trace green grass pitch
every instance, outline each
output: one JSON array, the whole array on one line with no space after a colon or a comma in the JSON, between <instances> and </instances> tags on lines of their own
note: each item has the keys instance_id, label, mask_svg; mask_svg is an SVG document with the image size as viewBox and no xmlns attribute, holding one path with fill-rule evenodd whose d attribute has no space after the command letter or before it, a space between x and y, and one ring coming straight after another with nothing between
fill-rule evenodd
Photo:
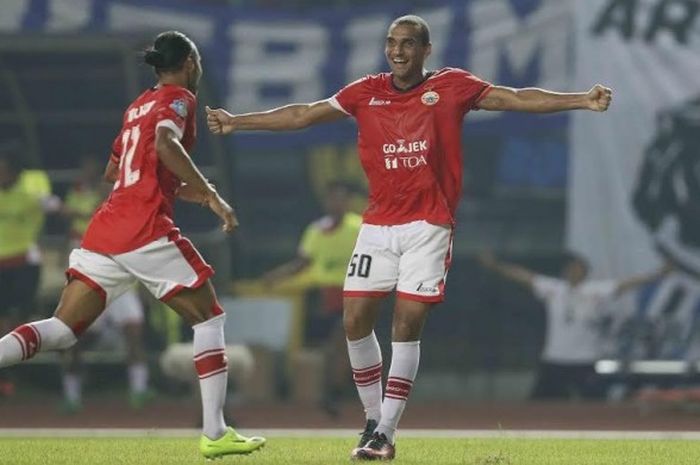
<instances>
[{"instance_id":1,"label":"green grass pitch","mask_svg":"<svg viewBox=\"0 0 700 465\"><path fill-rule=\"evenodd\" d=\"M263 450L248 456L228 457L209 463L198 454L197 439L138 438L0 438L0 465L99 465L103 464L146 465L212 464L281 465L291 464L328 465L350 463L349 452L353 445L352 439L316 438L271 438ZM662 440L643 440L504 439L429 439L405 438L398 441L396 465L441 464L478 465L559 465L577 464L590 465L696 465L700 463L700 441Z\"/></svg>"}]
</instances>

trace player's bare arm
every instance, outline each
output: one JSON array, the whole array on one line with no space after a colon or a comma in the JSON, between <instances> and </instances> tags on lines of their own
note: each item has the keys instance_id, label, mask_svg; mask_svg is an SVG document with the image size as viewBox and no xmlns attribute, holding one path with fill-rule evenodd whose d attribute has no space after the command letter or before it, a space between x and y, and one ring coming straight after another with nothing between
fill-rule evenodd
<instances>
[{"instance_id":1,"label":"player's bare arm","mask_svg":"<svg viewBox=\"0 0 700 465\"><path fill-rule=\"evenodd\" d=\"M590 91L582 93L562 93L536 88L530 88L516 89L508 87L498 86L493 87L487 95L476 104L479 109L494 111L515 111L539 113L545 113L572 110L589 110L599 112L607 111L612 99L612 90L597 83Z\"/></svg>"},{"instance_id":2,"label":"player's bare arm","mask_svg":"<svg viewBox=\"0 0 700 465\"><path fill-rule=\"evenodd\" d=\"M117 181L119 174L119 166L110 159L105 169L103 176L104 181L113 184Z\"/></svg>"},{"instance_id":3,"label":"player's bare arm","mask_svg":"<svg viewBox=\"0 0 700 465\"><path fill-rule=\"evenodd\" d=\"M202 203L206 203L213 212L224 222L222 229L226 232L231 232L238 224L234 211L219 195L194 164L172 129L165 127L159 127L156 132L156 139L155 143L156 151L161 162L187 186L191 195L200 195L205 199Z\"/></svg>"},{"instance_id":4,"label":"player's bare arm","mask_svg":"<svg viewBox=\"0 0 700 465\"><path fill-rule=\"evenodd\" d=\"M212 133L221 135L228 134L238 130L258 130L281 131L302 129L316 124L335 121L347 117L345 113L335 108L326 99L306 104L292 104L262 112L258 112L242 114L232 114L223 109L213 109L206 107L208 127Z\"/></svg>"},{"instance_id":5,"label":"player's bare arm","mask_svg":"<svg viewBox=\"0 0 700 465\"><path fill-rule=\"evenodd\" d=\"M478 258L482 266L503 276L511 280L532 288L535 277L535 273L523 267L508 263L500 262L491 252L487 252L480 255Z\"/></svg>"},{"instance_id":6,"label":"player's bare arm","mask_svg":"<svg viewBox=\"0 0 700 465\"><path fill-rule=\"evenodd\" d=\"M628 291L655 281L661 279L674 269L673 265L667 262L664 266L653 272L636 276L633 276L622 281L618 285L615 292L616 296L622 294Z\"/></svg>"},{"instance_id":7,"label":"player's bare arm","mask_svg":"<svg viewBox=\"0 0 700 465\"><path fill-rule=\"evenodd\" d=\"M203 206L207 206L207 195L201 191L194 187L187 184L182 184L178 189L176 193L178 199L188 202L197 203Z\"/></svg>"}]
</instances>

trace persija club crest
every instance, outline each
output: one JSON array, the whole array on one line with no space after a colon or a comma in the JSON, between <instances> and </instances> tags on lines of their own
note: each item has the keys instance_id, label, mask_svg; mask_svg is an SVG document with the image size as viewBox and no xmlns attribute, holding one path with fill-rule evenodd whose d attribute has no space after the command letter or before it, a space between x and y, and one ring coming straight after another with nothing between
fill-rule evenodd
<instances>
[{"instance_id":1,"label":"persija club crest","mask_svg":"<svg viewBox=\"0 0 700 465\"><path fill-rule=\"evenodd\" d=\"M438 93L434 91L429 91L422 94L421 99L422 103L425 105L431 106L436 104L439 100L440 97Z\"/></svg>"}]
</instances>

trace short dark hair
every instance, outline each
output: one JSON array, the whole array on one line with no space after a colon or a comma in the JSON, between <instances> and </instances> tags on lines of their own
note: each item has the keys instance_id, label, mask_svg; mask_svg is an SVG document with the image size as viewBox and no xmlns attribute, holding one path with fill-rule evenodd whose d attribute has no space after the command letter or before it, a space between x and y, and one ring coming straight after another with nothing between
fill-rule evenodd
<instances>
[{"instance_id":1,"label":"short dark hair","mask_svg":"<svg viewBox=\"0 0 700 465\"><path fill-rule=\"evenodd\" d=\"M182 67L187 59L196 49L195 43L184 34L178 31L166 31L158 35L155 40L153 45L144 51L144 62L155 68L156 73L170 72L179 71Z\"/></svg>"},{"instance_id":2,"label":"short dark hair","mask_svg":"<svg viewBox=\"0 0 700 465\"><path fill-rule=\"evenodd\" d=\"M395 19L390 25L390 29L398 25L411 25L417 27L419 30L419 36L423 46L430 44L430 30L428 25L426 21L422 18L416 15L405 15Z\"/></svg>"},{"instance_id":3,"label":"short dark hair","mask_svg":"<svg viewBox=\"0 0 700 465\"><path fill-rule=\"evenodd\" d=\"M576 262L578 262L584 269L587 274L590 270L590 265L587 259L581 255L577 253L570 251L565 251L563 257L564 261L563 262L563 268L568 266Z\"/></svg>"}]
</instances>

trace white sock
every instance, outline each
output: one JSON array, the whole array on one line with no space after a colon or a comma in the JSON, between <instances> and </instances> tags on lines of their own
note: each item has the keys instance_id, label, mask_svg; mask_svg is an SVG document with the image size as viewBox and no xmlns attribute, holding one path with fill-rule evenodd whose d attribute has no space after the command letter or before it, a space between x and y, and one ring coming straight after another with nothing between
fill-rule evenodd
<instances>
[{"instance_id":1,"label":"white sock","mask_svg":"<svg viewBox=\"0 0 700 465\"><path fill-rule=\"evenodd\" d=\"M386 386L384 399L381 409L381 420L376 431L386 435L389 441L393 443L397 427L405 407L406 402L411 390L418 369L420 357L420 341L412 341L408 342L392 342L392 359Z\"/></svg>"},{"instance_id":2,"label":"white sock","mask_svg":"<svg viewBox=\"0 0 700 465\"><path fill-rule=\"evenodd\" d=\"M371 334L361 339L353 341L348 340L348 352L354 380L368 420L374 420L379 422L381 415L382 393L382 359L380 347L374 331Z\"/></svg>"},{"instance_id":3,"label":"white sock","mask_svg":"<svg viewBox=\"0 0 700 465\"><path fill-rule=\"evenodd\" d=\"M133 363L128 366L128 375L130 392L134 394L139 394L144 393L147 389L149 373L147 365L141 361L137 363Z\"/></svg>"},{"instance_id":4,"label":"white sock","mask_svg":"<svg viewBox=\"0 0 700 465\"><path fill-rule=\"evenodd\" d=\"M81 376L75 373L65 373L62 380L63 384L64 395L65 399L71 403L76 404L80 404L82 401L82 380Z\"/></svg>"},{"instance_id":5,"label":"white sock","mask_svg":"<svg viewBox=\"0 0 700 465\"><path fill-rule=\"evenodd\" d=\"M194 362L200 381L203 421L203 434L210 439L218 439L226 433L226 427L223 415L223 410L227 386L227 359L225 355L224 329L225 315L223 314L193 326L194 334Z\"/></svg>"},{"instance_id":6,"label":"white sock","mask_svg":"<svg viewBox=\"0 0 700 465\"><path fill-rule=\"evenodd\" d=\"M54 317L22 325L0 339L0 368L13 365L33 357L37 352L64 349L71 347L77 340L72 330L58 318Z\"/></svg>"}]
</instances>

